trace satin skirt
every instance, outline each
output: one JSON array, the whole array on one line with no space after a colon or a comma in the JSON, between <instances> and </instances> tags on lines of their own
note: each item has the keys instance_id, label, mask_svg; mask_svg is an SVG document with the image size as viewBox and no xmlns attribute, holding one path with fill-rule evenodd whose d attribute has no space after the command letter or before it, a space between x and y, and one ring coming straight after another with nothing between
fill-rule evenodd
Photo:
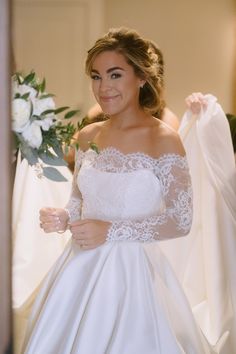
<instances>
[{"instance_id":1,"label":"satin skirt","mask_svg":"<svg viewBox=\"0 0 236 354\"><path fill-rule=\"evenodd\" d=\"M71 241L64 252L48 275L34 305L29 322L23 353L32 354L109 354L183 354L197 354L210 353L208 346L195 323L191 309L179 284L169 264L159 249L157 244L144 245L136 242L119 242L107 243L93 250L84 251Z\"/></svg>"}]
</instances>

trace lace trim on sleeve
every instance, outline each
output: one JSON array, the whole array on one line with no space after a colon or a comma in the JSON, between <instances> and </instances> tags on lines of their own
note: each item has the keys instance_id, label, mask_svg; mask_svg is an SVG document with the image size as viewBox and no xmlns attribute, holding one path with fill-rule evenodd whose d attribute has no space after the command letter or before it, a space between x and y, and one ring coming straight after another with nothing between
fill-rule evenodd
<instances>
[{"instance_id":1,"label":"lace trim on sleeve","mask_svg":"<svg viewBox=\"0 0 236 354\"><path fill-rule=\"evenodd\" d=\"M156 240L160 240L178 237L186 235L190 230L192 222L192 194L191 181L186 158L178 155L170 154L158 159L155 168L155 175L160 179L165 206L164 211L159 215L152 216L143 220L129 221L114 221L108 231L107 241L130 241L151 242Z\"/></svg>"},{"instance_id":2,"label":"lace trim on sleeve","mask_svg":"<svg viewBox=\"0 0 236 354\"><path fill-rule=\"evenodd\" d=\"M78 187L77 179L79 170L81 165L84 154L82 150L78 150L76 153L75 167L72 184L71 194L68 202L65 207L65 209L67 212L69 217L69 221L72 222L81 218L81 213L82 199L80 191Z\"/></svg>"}]
</instances>

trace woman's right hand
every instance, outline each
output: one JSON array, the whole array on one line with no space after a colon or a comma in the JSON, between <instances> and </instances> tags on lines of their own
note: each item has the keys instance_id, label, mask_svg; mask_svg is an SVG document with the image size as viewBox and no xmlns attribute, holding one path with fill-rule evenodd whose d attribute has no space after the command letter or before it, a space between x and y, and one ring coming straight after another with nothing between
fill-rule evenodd
<instances>
[{"instance_id":1,"label":"woman's right hand","mask_svg":"<svg viewBox=\"0 0 236 354\"><path fill-rule=\"evenodd\" d=\"M55 232L62 232L66 230L68 225L69 217L68 213L65 209L59 208L41 208L39 214L40 212L40 218L39 216L40 222L40 226L46 233Z\"/></svg>"},{"instance_id":2,"label":"woman's right hand","mask_svg":"<svg viewBox=\"0 0 236 354\"><path fill-rule=\"evenodd\" d=\"M196 92L198 93L193 93L186 98L185 101L186 104L188 109L190 109L193 114L199 114L202 108L205 109L207 108L207 102L204 96L201 92Z\"/></svg>"}]
</instances>

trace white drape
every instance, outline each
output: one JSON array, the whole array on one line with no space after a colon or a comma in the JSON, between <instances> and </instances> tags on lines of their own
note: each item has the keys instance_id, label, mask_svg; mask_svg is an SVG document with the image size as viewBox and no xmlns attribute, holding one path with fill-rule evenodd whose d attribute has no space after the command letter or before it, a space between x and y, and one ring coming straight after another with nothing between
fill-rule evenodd
<instances>
[{"instance_id":1,"label":"white drape","mask_svg":"<svg viewBox=\"0 0 236 354\"><path fill-rule=\"evenodd\" d=\"M216 352L223 354L236 353L236 269L235 265L236 255L236 170L231 137L228 123L224 113L216 98L211 95L205 95L208 104L207 111L202 111L198 116L194 116L190 112L186 112L182 120L179 131L186 150L192 178L194 198L194 214L193 225L190 233L186 238L163 242L161 246L175 270L189 300L196 318L203 332L211 344L215 346Z\"/></svg>"},{"instance_id":2,"label":"white drape","mask_svg":"<svg viewBox=\"0 0 236 354\"><path fill-rule=\"evenodd\" d=\"M58 207L64 207L69 197L70 190L70 186L72 178L70 171L65 167L60 167L61 173L69 180L66 182L57 182L51 181L45 178L39 179L33 167L29 166L25 158L22 162L19 154L17 161L16 173L15 177L13 193L13 307L19 307L30 296L32 292L38 285L64 248L69 236L69 232L62 236L57 233L53 233L48 236L39 226L39 210L43 207L47 206Z\"/></svg>"}]
</instances>

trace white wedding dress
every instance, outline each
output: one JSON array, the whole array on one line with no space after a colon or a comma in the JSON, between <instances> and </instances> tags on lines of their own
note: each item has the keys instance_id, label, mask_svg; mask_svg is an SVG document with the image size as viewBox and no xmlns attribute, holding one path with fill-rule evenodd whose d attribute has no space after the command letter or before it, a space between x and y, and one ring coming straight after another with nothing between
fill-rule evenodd
<instances>
[{"instance_id":1,"label":"white wedding dress","mask_svg":"<svg viewBox=\"0 0 236 354\"><path fill-rule=\"evenodd\" d=\"M124 154L113 148L107 148L97 153L90 149L86 152L79 152L75 170L72 194L68 205L72 218L87 218L111 221L112 225L109 231L107 243L91 250L82 250L72 239L47 276L34 305L29 321L23 353L28 354L186 354L206 354L212 352L195 322L191 309L173 271L159 247L160 240L182 236L188 233L191 223L191 189L186 158L173 154L168 154L156 159L141 153Z\"/></svg>"}]
</instances>

